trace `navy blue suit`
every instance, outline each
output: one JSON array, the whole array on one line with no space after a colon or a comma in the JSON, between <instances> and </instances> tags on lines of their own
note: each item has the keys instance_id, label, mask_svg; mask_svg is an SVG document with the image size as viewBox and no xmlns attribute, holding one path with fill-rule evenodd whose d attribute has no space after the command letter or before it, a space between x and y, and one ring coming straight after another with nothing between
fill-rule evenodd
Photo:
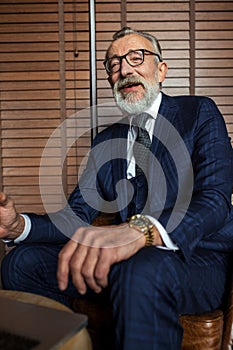
<instances>
[{"instance_id":1,"label":"navy blue suit","mask_svg":"<svg viewBox=\"0 0 233 350\"><path fill-rule=\"evenodd\" d=\"M3 264L3 282L5 288L20 289L49 296L64 302L67 295L78 296L71 282L66 292L62 294L57 288L56 277L57 255L61 247L72 235L77 227L91 223L100 211L117 212L115 223L125 222L129 216L141 212L157 218L167 231L172 240L179 248L177 252L151 247L142 249L130 259L114 265L109 273L109 287L114 316L116 321L117 349L179 349L182 338L182 329L178 321L178 314L210 311L223 304L228 284L233 246L233 211L231 203L231 197L233 178L233 164L232 149L223 118L212 100L204 97L170 97L163 94L162 101L155 124L149 170L147 178L134 178L126 181L127 167L127 138L129 126L126 119L107 128L96 136L86 169L78 185L71 195L65 209L52 215L41 215L29 214L32 224L32 229L26 240L9 254Z\"/></svg>"}]
</instances>

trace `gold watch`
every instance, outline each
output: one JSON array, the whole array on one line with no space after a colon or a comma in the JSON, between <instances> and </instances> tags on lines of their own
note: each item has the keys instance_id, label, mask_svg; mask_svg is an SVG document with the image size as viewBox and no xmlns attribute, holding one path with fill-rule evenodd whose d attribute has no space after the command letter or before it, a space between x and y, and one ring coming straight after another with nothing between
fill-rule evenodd
<instances>
[{"instance_id":1,"label":"gold watch","mask_svg":"<svg viewBox=\"0 0 233 350\"><path fill-rule=\"evenodd\" d=\"M146 241L145 246L152 246L154 241L154 235L153 230L154 226L149 219L145 216L140 214L135 214L137 215L134 215L128 219L129 223L129 226L134 228L143 233L146 238Z\"/></svg>"}]
</instances>

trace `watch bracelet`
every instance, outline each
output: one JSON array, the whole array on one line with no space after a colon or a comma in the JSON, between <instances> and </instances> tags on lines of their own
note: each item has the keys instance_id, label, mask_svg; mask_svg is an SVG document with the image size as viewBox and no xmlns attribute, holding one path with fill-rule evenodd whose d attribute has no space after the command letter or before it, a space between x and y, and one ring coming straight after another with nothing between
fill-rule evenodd
<instances>
[{"instance_id":1,"label":"watch bracelet","mask_svg":"<svg viewBox=\"0 0 233 350\"><path fill-rule=\"evenodd\" d=\"M153 226L152 224L152 227L148 227L148 231L144 233L144 235L146 238L145 246L148 247L148 246L152 246L154 242Z\"/></svg>"}]
</instances>

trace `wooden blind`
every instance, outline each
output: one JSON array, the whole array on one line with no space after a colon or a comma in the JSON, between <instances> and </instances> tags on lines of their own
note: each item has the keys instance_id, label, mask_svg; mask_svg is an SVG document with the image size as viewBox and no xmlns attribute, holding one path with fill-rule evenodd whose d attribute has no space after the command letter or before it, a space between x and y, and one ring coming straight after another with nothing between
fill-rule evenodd
<instances>
[{"instance_id":1,"label":"wooden blind","mask_svg":"<svg viewBox=\"0 0 233 350\"><path fill-rule=\"evenodd\" d=\"M82 162L90 147L91 140L90 121L90 112L89 108L90 104L90 49L89 26L89 4L88 0L76 1L78 0L64 0L64 22L65 44L66 88L66 116L71 123L68 123L67 132L68 142L74 141L73 147L71 147L68 153L67 166L67 193L70 194L77 183L79 175L82 171L83 167Z\"/></svg>"},{"instance_id":2,"label":"wooden blind","mask_svg":"<svg viewBox=\"0 0 233 350\"><path fill-rule=\"evenodd\" d=\"M79 116L75 119L75 115L82 109L89 106L89 12L87 0L82 2L49 0L1 1L0 8L0 60L1 122L1 188L15 199L19 211L45 212L40 190L46 194L46 209L56 210L63 205L62 195L63 191L67 194L71 192L77 181L77 169L87 148L90 144L90 135L86 131L90 124L90 118ZM62 165L61 158L62 152L66 152L65 144L61 144L58 139L51 140L53 147L52 157L47 159L48 169L48 178L39 176L41 169L41 157L53 132L70 116L76 120L65 130L65 137L70 135L75 140L72 128L75 127L77 136L84 134L70 150L66 162ZM41 181L46 188L40 186Z\"/></svg>"},{"instance_id":3,"label":"wooden blind","mask_svg":"<svg viewBox=\"0 0 233 350\"><path fill-rule=\"evenodd\" d=\"M195 16L196 38L195 43L196 47L195 54L196 58L195 83L195 93L212 97L215 101L224 116L230 136L233 138L233 1L219 1L197 0L195 6Z\"/></svg>"},{"instance_id":4,"label":"wooden blind","mask_svg":"<svg viewBox=\"0 0 233 350\"><path fill-rule=\"evenodd\" d=\"M59 38L58 5L57 0L45 1L8 1L1 1L0 8L1 17L0 24L0 75L1 105L1 140L2 162L2 188L15 199L19 210L28 211L35 210L39 212L43 210L39 189L39 170L41 154L48 138L53 130L60 122L60 85L59 62ZM51 204L55 201L56 194L51 186L48 192L48 201L51 196ZM58 180L60 169L54 168L54 181Z\"/></svg>"},{"instance_id":5,"label":"wooden blind","mask_svg":"<svg viewBox=\"0 0 233 350\"><path fill-rule=\"evenodd\" d=\"M114 101L112 95L112 91L109 84L107 80L107 75L104 68L103 63L106 51L112 39L112 35L121 28L123 23L122 19L126 14L122 14L123 5L124 1L116 0L112 2L108 2L107 0L96 0L96 38L97 60L97 103L103 108L100 108L101 112L98 113L98 121L99 125L107 125L108 123L112 123L118 119L121 115L118 110L112 107L114 105Z\"/></svg>"},{"instance_id":6,"label":"wooden blind","mask_svg":"<svg viewBox=\"0 0 233 350\"><path fill-rule=\"evenodd\" d=\"M189 81L190 71L189 73L190 63L190 52L189 33L190 29L189 10L189 1L171 1L159 2L161 1L151 2L135 1L129 0L127 3L127 23L134 28L137 28L143 30L147 30L158 38L161 44L163 54L163 58L167 63L169 68L167 78L164 83L164 92L171 94L189 94L189 89L190 85Z\"/></svg>"}]
</instances>

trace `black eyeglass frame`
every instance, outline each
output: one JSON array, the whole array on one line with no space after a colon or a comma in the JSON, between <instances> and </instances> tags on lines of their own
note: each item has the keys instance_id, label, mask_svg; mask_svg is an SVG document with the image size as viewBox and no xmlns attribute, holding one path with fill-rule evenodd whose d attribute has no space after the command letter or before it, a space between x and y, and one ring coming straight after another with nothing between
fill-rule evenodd
<instances>
[{"instance_id":1,"label":"black eyeglass frame","mask_svg":"<svg viewBox=\"0 0 233 350\"><path fill-rule=\"evenodd\" d=\"M105 59L103 63L105 67L107 73L111 75L111 74L116 73L121 69L122 60L125 59L128 64L132 67L136 67L139 66L144 63L145 54L157 56L159 60L159 62L162 62L162 58L161 58L160 54L150 51L146 49L138 49L134 50L131 50L129 51L125 54L121 56L117 56L117 55ZM138 52L136 51L141 51L142 55L142 62L141 62L138 64L132 64L127 60L127 56L131 53L134 52ZM107 63L108 62L114 58L120 59L119 60L119 68L118 70L114 72L109 69Z\"/></svg>"}]
</instances>

